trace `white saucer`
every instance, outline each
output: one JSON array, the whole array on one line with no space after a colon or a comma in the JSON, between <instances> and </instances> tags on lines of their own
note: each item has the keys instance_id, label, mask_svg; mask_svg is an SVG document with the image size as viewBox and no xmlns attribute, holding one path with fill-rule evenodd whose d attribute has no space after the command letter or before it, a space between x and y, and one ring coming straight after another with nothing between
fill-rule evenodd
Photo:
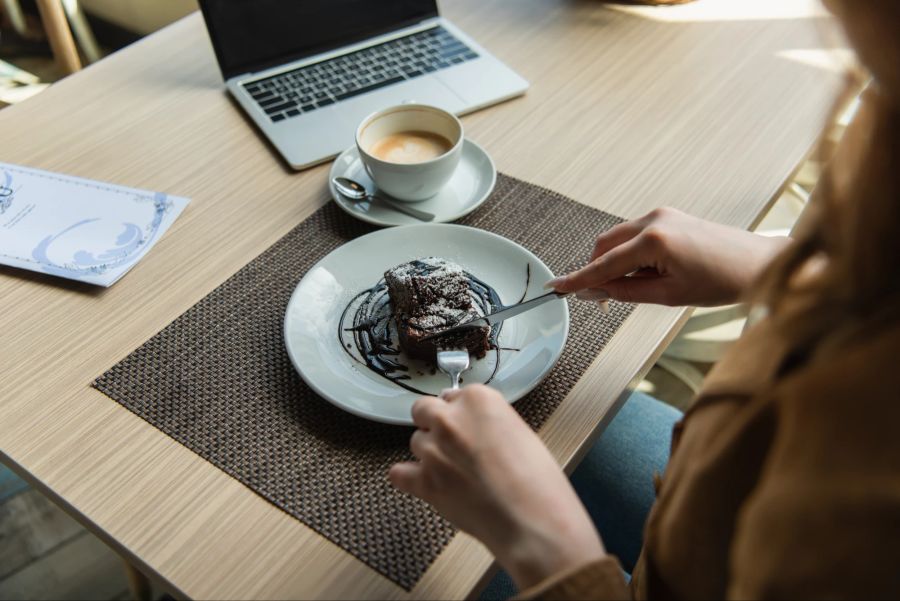
<instances>
[{"instance_id":1,"label":"white saucer","mask_svg":"<svg viewBox=\"0 0 900 601\"><path fill-rule=\"evenodd\" d=\"M386 270L412 259L437 256L453 261L497 291L502 303L510 304L545 293L542 285L554 275L538 257L519 245L498 235L474 228L451 224L447 225L423 225L381 229L348 242L330 253L309 270L297 286L287 306L284 323L284 340L289 357L300 375L318 394L340 408L361 417L390 424L412 425L411 407L420 394L368 368L357 347L350 346L344 320L345 308L360 294L376 284ZM463 374L464 383L487 382L513 403L539 384L556 363L564 347L568 332L569 316L566 301L549 303L505 321L499 335L497 351L491 351L483 359L473 359L471 369ZM447 376L424 365L418 365L401 353L395 360L410 367L404 384L422 392L437 394L450 383Z\"/></svg>"},{"instance_id":2,"label":"white saucer","mask_svg":"<svg viewBox=\"0 0 900 601\"><path fill-rule=\"evenodd\" d=\"M444 223L456 220L472 212L483 203L493 190L496 182L496 169L490 157L478 144L466 139L464 143L460 164L448 183L435 197L410 204L416 208L435 214L435 219L430 223ZM359 155L356 145L346 150L334 161L328 179L330 193L340 208L352 216L375 225L390 226L420 224L424 222L377 202L353 202L338 194L332 182L335 177L346 177L354 180L365 186L371 193L376 187L366 172Z\"/></svg>"}]
</instances>

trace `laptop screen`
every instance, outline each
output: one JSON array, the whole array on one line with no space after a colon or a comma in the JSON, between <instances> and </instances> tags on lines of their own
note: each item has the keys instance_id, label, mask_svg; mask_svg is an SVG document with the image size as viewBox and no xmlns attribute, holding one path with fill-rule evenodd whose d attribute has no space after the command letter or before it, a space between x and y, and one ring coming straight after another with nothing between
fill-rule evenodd
<instances>
[{"instance_id":1,"label":"laptop screen","mask_svg":"<svg viewBox=\"0 0 900 601\"><path fill-rule=\"evenodd\" d=\"M355 42L395 29L414 24L426 18L437 16L436 0L200 0L201 7L223 75L227 79L235 75L257 71Z\"/></svg>"}]
</instances>

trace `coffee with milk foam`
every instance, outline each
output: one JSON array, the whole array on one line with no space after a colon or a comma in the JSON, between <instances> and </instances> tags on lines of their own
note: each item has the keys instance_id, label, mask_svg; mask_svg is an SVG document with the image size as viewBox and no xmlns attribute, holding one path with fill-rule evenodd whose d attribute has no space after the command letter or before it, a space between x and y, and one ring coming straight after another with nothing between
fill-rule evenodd
<instances>
[{"instance_id":1,"label":"coffee with milk foam","mask_svg":"<svg viewBox=\"0 0 900 601\"><path fill-rule=\"evenodd\" d=\"M424 131L401 131L384 137L375 142L368 153L383 161L394 163L407 164L424 162L439 157L452 149L453 145L448 139L436 133Z\"/></svg>"}]
</instances>

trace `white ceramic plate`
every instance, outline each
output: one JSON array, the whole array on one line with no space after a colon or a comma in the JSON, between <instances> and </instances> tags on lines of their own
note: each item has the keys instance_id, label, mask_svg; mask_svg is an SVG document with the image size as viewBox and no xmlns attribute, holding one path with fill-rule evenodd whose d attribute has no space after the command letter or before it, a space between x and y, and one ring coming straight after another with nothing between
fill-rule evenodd
<instances>
[{"instance_id":1,"label":"white ceramic plate","mask_svg":"<svg viewBox=\"0 0 900 601\"><path fill-rule=\"evenodd\" d=\"M444 223L456 220L475 210L492 192L496 182L496 169L489 155L478 145L466 138L458 168L446 185L435 197L410 204L416 208L435 214L435 220L431 223ZM353 146L342 153L334 162L328 178L330 193L338 205L351 216L376 225L387 226L421 224L420 220L395 210L379 202L353 202L337 193L331 181L336 177L346 177L361 183L372 193L377 188L363 167L357 147Z\"/></svg>"},{"instance_id":2,"label":"white ceramic plate","mask_svg":"<svg viewBox=\"0 0 900 601\"><path fill-rule=\"evenodd\" d=\"M374 286L388 269L412 259L435 256L453 261L497 291L503 304L517 303L525 291L527 299L542 294L544 283L553 277L551 272L535 255L512 241L482 230L456 225L416 225L380 230L354 240L333 251L313 267L301 280L290 299L285 315L284 334L287 351L293 364L301 376L317 393L337 406L355 415L385 423L411 425L410 409L419 394L409 391L368 368L354 348L348 349L339 338L339 325L346 306L361 292ZM567 339L569 316L566 301L549 303L506 321L499 336L499 347L516 350L500 350L498 369L489 385L500 391L512 403L536 387L557 361ZM401 357L400 361L410 364L408 384L421 391L436 395L449 384L449 378L440 372L432 374L430 367ZM498 353L490 351L484 359L473 361L473 369L463 374L464 383L484 382L494 370ZM526 286L527 269L531 274Z\"/></svg>"}]
</instances>

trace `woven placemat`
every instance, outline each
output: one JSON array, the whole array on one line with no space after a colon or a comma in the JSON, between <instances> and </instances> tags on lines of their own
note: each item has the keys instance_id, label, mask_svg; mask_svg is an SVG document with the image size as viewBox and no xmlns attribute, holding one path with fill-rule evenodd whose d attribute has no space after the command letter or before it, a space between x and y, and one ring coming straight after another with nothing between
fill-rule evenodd
<instances>
[{"instance_id":1,"label":"woven placemat","mask_svg":"<svg viewBox=\"0 0 900 601\"><path fill-rule=\"evenodd\" d=\"M347 216L333 203L328 203L96 381L95 387L409 591L455 534L454 528L423 502L395 491L386 478L389 466L408 457L410 429L366 421L339 410L315 394L297 375L285 351L282 333L283 318L290 295L303 275L328 252L374 228ZM556 273L568 272L585 262L597 234L619 223L621 219L573 201L551 191L500 174L493 196L478 210L459 222L500 234L530 249ZM547 419L629 314L631 306L613 302L611 315L601 315L595 304L571 303L571 324L568 342L558 364L539 387L515 405L523 417L535 430Z\"/></svg>"}]
</instances>

